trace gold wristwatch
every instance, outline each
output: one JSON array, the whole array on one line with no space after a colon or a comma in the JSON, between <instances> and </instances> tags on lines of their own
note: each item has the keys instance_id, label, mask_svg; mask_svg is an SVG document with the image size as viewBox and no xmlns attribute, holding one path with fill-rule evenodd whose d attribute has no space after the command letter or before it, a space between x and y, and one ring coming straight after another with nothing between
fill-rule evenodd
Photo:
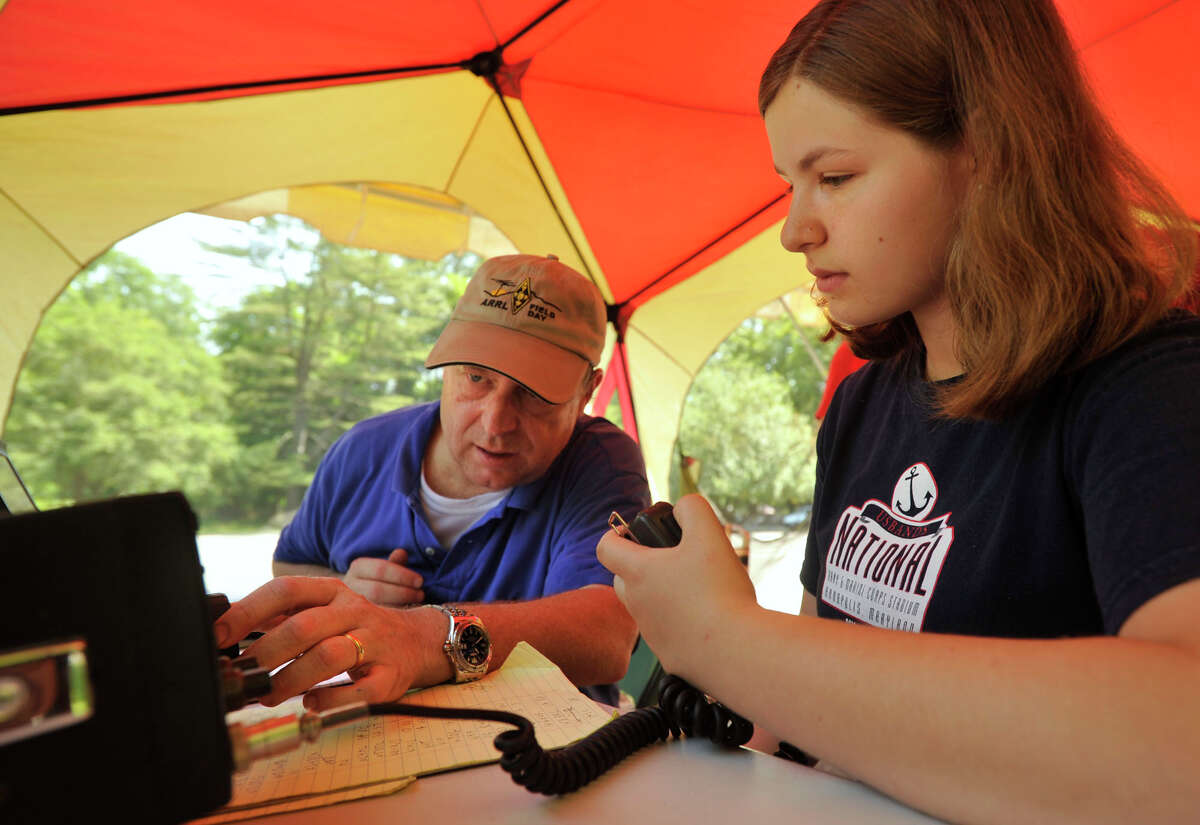
<instances>
[{"instance_id":1,"label":"gold wristwatch","mask_svg":"<svg viewBox=\"0 0 1200 825\"><path fill-rule=\"evenodd\" d=\"M492 652L490 638L482 622L479 618L456 606L432 605L446 614L450 622L446 641L443 644L443 649L450 661L454 672L454 682L461 683L476 680L487 674Z\"/></svg>"}]
</instances>

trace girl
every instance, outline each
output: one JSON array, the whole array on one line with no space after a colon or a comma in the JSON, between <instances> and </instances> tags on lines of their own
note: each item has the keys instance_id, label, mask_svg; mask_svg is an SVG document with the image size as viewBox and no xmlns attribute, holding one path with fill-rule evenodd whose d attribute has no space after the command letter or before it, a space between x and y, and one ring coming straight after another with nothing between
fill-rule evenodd
<instances>
[{"instance_id":1,"label":"girl","mask_svg":"<svg viewBox=\"0 0 1200 825\"><path fill-rule=\"evenodd\" d=\"M1049 0L822 0L793 30L763 72L759 101L777 170L793 192L781 244L802 254L829 321L869 363L844 380L821 427L813 519L801 578L806 592L799 617L763 610L709 508L688 496L675 509L684 537L678 549L647 549L608 533L598 553L662 665L826 764L952 822L1195 822L1200 808L1200 506L1200 323L1171 307L1185 301L1196 252L1194 226L1110 130L1089 95L1062 23Z\"/></svg>"}]
</instances>

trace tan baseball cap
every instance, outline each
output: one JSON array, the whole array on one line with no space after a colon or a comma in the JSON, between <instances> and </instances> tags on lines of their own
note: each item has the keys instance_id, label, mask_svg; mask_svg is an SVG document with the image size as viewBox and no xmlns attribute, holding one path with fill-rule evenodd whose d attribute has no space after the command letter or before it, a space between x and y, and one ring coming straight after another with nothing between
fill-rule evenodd
<instances>
[{"instance_id":1,"label":"tan baseball cap","mask_svg":"<svg viewBox=\"0 0 1200 825\"><path fill-rule=\"evenodd\" d=\"M554 404L570 400L579 388L587 371L599 363L605 342L606 308L599 290L580 273L558 261L556 257L518 254L490 258L479 266L424 364L429 369L454 364L475 364L503 374Z\"/></svg>"}]
</instances>

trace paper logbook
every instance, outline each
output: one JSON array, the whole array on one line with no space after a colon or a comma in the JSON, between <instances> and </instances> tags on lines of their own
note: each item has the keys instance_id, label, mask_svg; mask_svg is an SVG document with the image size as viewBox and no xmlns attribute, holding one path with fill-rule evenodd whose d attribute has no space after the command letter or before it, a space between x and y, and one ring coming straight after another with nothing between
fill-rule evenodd
<instances>
[{"instance_id":1,"label":"paper logbook","mask_svg":"<svg viewBox=\"0 0 1200 825\"><path fill-rule=\"evenodd\" d=\"M491 743L496 735L512 726L497 722L433 719L399 716L375 716L324 731L318 740L276 757L257 760L247 771L235 774L231 802L196 823L226 822L391 792L407 785L416 776L499 760L499 753ZM551 750L582 738L610 721L614 712L596 704L571 684L556 666L525 642L515 647L503 666L479 681L458 685L441 685L408 693L402 702L429 706L496 709L522 715L532 721L539 745ZM250 724L272 716L304 711L299 697L274 708L253 706L228 714L227 721Z\"/></svg>"}]
</instances>

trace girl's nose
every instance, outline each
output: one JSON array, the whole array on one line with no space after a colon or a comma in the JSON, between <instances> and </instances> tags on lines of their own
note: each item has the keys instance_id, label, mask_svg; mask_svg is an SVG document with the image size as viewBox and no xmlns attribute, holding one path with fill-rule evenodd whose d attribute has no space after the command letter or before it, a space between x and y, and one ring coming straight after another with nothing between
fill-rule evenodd
<instances>
[{"instance_id":1,"label":"girl's nose","mask_svg":"<svg viewBox=\"0 0 1200 825\"><path fill-rule=\"evenodd\" d=\"M823 226L819 220L807 210L802 209L798 202L794 201L781 230L780 240L783 247L792 252L805 252L814 247L821 245L826 239L826 234Z\"/></svg>"}]
</instances>

